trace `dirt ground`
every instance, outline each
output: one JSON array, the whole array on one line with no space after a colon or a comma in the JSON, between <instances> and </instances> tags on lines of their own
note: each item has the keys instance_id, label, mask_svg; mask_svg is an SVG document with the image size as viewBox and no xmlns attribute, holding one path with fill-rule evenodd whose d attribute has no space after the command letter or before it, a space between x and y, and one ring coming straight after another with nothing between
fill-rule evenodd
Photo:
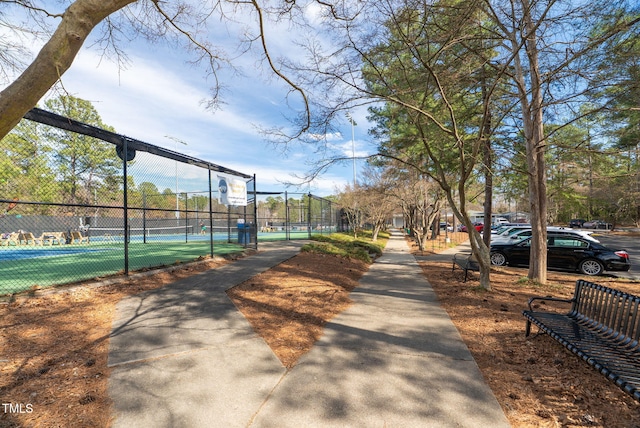
<instances>
[{"instance_id":1,"label":"dirt ground","mask_svg":"<svg viewBox=\"0 0 640 428\"><path fill-rule=\"evenodd\" d=\"M492 274L493 292L478 290L477 273L464 284L461 270L452 271L450 263L431 263L427 257L420 265L474 356L484 376L514 427L640 427L640 405L546 335L525 339L522 311L531 295L569 296L577 276L551 273L548 287L533 286L524 281L526 271L519 269L497 269ZM0 306L0 427L105 427L110 425L110 402L107 392L108 369L107 364L108 339L116 303L124 297L167 284L180 278L223 265L226 260L213 260L148 276L131 278L118 284L99 287L82 286L66 292L18 299ZM349 294L368 267L365 263L325 255L302 253L287 262L228 291L229 296L286 367L292 367L321 335L323 324L350 305ZM601 277L597 282L637 294L640 285ZM431 242L425 255L446 247L441 242Z\"/></svg>"}]
</instances>

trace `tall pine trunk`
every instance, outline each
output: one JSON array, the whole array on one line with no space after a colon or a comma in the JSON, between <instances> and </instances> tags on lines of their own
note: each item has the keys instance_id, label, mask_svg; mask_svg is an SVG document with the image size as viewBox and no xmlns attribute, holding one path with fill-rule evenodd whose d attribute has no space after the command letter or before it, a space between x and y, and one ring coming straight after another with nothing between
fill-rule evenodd
<instances>
[{"instance_id":1,"label":"tall pine trunk","mask_svg":"<svg viewBox=\"0 0 640 428\"><path fill-rule=\"evenodd\" d=\"M546 231L547 213L547 203L544 129L543 125L542 86L538 56L537 38L535 34L535 27L530 11L530 5L528 0L522 0L524 14L525 30L525 51L529 67L529 74L531 101L527 103L527 95L526 86L521 87L521 106L522 106L528 170L529 198L532 233L528 278L541 284L547 283L547 235ZM520 68L521 85L525 85L523 70Z\"/></svg>"}]
</instances>

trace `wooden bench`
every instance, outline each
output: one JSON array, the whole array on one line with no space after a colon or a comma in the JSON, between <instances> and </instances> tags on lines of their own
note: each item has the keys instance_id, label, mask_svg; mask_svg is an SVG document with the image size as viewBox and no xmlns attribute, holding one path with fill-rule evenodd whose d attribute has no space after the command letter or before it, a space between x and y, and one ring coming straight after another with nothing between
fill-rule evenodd
<instances>
[{"instance_id":1,"label":"wooden bench","mask_svg":"<svg viewBox=\"0 0 640 428\"><path fill-rule=\"evenodd\" d=\"M0 239L0 245L5 246L9 246L13 243L14 246L20 245L20 243L18 239L19 237L19 233L15 232L13 233L3 234L1 238Z\"/></svg>"},{"instance_id":2,"label":"wooden bench","mask_svg":"<svg viewBox=\"0 0 640 428\"><path fill-rule=\"evenodd\" d=\"M20 245L30 245L34 246L38 244L38 241L33 234L34 233L28 232L21 232L18 237L18 241Z\"/></svg>"},{"instance_id":3,"label":"wooden bench","mask_svg":"<svg viewBox=\"0 0 640 428\"><path fill-rule=\"evenodd\" d=\"M468 275L468 271L479 271L479 266L476 260L472 254L466 253L455 253L452 260L453 262L452 272L455 270L456 266L460 268L464 271L464 282L466 282Z\"/></svg>"},{"instance_id":4,"label":"wooden bench","mask_svg":"<svg viewBox=\"0 0 640 428\"><path fill-rule=\"evenodd\" d=\"M640 402L640 297L579 279L576 283L573 299L565 299L546 297L532 297L529 301L529 310L522 311L527 321L525 335L529 336L532 323L582 359ZM572 305L568 313L553 312L550 307L547 311L534 310L532 303L537 301L558 302Z\"/></svg>"},{"instance_id":5,"label":"wooden bench","mask_svg":"<svg viewBox=\"0 0 640 428\"><path fill-rule=\"evenodd\" d=\"M89 243L89 237L85 236L83 236L81 232L77 231L74 231L70 232L70 244L76 244Z\"/></svg>"},{"instance_id":6,"label":"wooden bench","mask_svg":"<svg viewBox=\"0 0 640 428\"><path fill-rule=\"evenodd\" d=\"M62 245L66 243L66 234L63 232L43 232L41 236L37 239L40 241L40 245L44 245L47 244L51 246L55 243Z\"/></svg>"}]
</instances>

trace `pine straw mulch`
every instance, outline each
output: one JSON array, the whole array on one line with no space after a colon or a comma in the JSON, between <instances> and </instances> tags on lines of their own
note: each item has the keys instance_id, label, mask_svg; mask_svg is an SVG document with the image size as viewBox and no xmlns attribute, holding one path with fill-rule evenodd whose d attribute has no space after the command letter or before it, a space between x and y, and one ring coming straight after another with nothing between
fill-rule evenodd
<instances>
[{"instance_id":1,"label":"pine straw mulch","mask_svg":"<svg viewBox=\"0 0 640 428\"><path fill-rule=\"evenodd\" d=\"M533 285L526 280L527 269L513 268L493 268L491 275L492 292L480 290L477 272L465 284L463 271L457 269L452 272L452 263L430 261L420 257L420 264L425 275L434 289L441 304L453 321L513 427L622 427L627 428L640 427L640 404L580 359L547 335L535 335L538 329L532 326L532 336L525 338L525 320L522 314L531 296L571 297L576 280L586 277L567 273L549 272L547 286ZM640 283L603 276L585 279L638 295ZM421 254L414 245L414 253Z\"/></svg>"},{"instance_id":2,"label":"pine straw mulch","mask_svg":"<svg viewBox=\"0 0 640 428\"><path fill-rule=\"evenodd\" d=\"M107 366L108 343L116 303L122 299L225 264L228 260L218 258L164 270L158 273L137 275L103 286L80 285L64 290L53 290L28 297L22 296L0 304L0 427L106 427L110 425L110 401L107 389L109 370Z\"/></svg>"},{"instance_id":3,"label":"pine straw mulch","mask_svg":"<svg viewBox=\"0 0 640 428\"><path fill-rule=\"evenodd\" d=\"M640 406L606 379L545 335L524 339L524 319L521 314L529 297L535 295L570 296L576 277L572 275L551 273L549 286L533 286L521 280L527 272L520 269L499 269L492 273L493 292L478 290L477 275L463 284L461 270L452 273L450 263L429 262L428 257L420 265L474 356L513 427L640 427ZM77 287L67 292L22 299L0 306L0 397L2 402L27 405L22 413L5 413L0 407L0 427L24 426L29 427L104 427L110 425L110 402L107 392L108 369L107 364L108 341L115 305L120 299L220 265L227 261L214 260L148 276L132 278L119 284L99 287ZM348 295L368 267L365 263L316 254L302 253L288 261L228 291L230 297L287 367L293 366L299 357L309 350L322 332L322 325L351 304ZM637 284L601 277L598 282L637 294ZM439 240L428 245L426 254L447 247Z\"/></svg>"},{"instance_id":4,"label":"pine straw mulch","mask_svg":"<svg viewBox=\"0 0 640 428\"><path fill-rule=\"evenodd\" d=\"M302 355L309 351L322 334L324 325L352 304L348 294L358 285L359 280L368 268L368 264L362 261L306 252L300 254L276 267L228 290L227 294L251 324L258 335L264 339L285 367L292 368Z\"/></svg>"}]
</instances>

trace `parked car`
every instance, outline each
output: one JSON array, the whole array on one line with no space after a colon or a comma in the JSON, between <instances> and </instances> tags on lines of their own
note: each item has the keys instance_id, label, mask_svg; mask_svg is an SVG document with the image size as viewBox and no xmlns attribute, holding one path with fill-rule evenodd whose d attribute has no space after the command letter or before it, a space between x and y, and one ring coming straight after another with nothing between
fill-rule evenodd
<instances>
[{"instance_id":1,"label":"parked car","mask_svg":"<svg viewBox=\"0 0 640 428\"><path fill-rule=\"evenodd\" d=\"M453 231L453 227L447 222L440 222L439 228L441 229L439 230L447 230L452 232Z\"/></svg>"},{"instance_id":2,"label":"parked car","mask_svg":"<svg viewBox=\"0 0 640 428\"><path fill-rule=\"evenodd\" d=\"M493 227L492 228L491 233L494 234L499 234L510 228L514 226L530 226L529 224L517 223L508 223Z\"/></svg>"},{"instance_id":3,"label":"parked car","mask_svg":"<svg viewBox=\"0 0 640 428\"><path fill-rule=\"evenodd\" d=\"M586 220L582 219L573 219L569 221L568 226L568 227L573 228L582 228Z\"/></svg>"},{"instance_id":4,"label":"parked car","mask_svg":"<svg viewBox=\"0 0 640 428\"><path fill-rule=\"evenodd\" d=\"M588 229L604 229L608 230L613 228L612 224L610 223L605 222L601 220L592 220L590 221L584 222L582 227Z\"/></svg>"},{"instance_id":5,"label":"parked car","mask_svg":"<svg viewBox=\"0 0 640 428\"><path fill-rule=\"evenodd\" d=\"M483 230L484 224L480 222L474 222L473 225L475 229L479 232L480 232ZM460 225L459 227L459 231L463 232L467 232L467 228L466 225Z\"/></svg>"},{"instance_id":6,"label":"parked car","mask_svg":"<svg viewBox=\"0 0 640 428\"><path fill-rule=\"evenodd\" d=\"M617 250L608 248L600 244L578 236L571 236L549 232L547 237L548 253L548 268L575 271L587 275L599 275L606 271L628 271L630 267L629 254L624 250ZM491 245L490 254L491 264L499 266L509 265L514 266L529 266L531 237L514 243L497 243Z\"/></svg>"},{"instance_id":7,"label":"parked car","mask_svg":"<svg viewBox=\"0 0 640 428\"><path fill-rule=\"evenodd\" d=\"M494 234L492 231L492 239L501 239L523 230L531 229L531 224L519 224L515 225L504 226L501 228L496 230Z\"/></svg>"},{"instance_id":8,"label":"parked car","mask_svg":"<svg viewBox=\"0 0 640 428\"><path fill-rule=\"evenodd\" d=\"M522 229L515 229L511 231L506 235L492 237L492 243L514 243L532 236L532 232L530 227ZM576 230L560 227L548 226L547 233L552 232L556 235L578 236L594 242L598 243L601 242L592 236L593 232L591 231Z\"/></svg>"},{"instance_id":9,"label":"parked car","mask_svg":"<svg viewBox=\"0 0 640 428\"><path fill-rule=\"evenodd\" d=\"M498 217L493 220L493 224L496 225L500 226L501 225L508 224L509 222L509 220L503 217Z\"/></svg>"}]
</instances>

